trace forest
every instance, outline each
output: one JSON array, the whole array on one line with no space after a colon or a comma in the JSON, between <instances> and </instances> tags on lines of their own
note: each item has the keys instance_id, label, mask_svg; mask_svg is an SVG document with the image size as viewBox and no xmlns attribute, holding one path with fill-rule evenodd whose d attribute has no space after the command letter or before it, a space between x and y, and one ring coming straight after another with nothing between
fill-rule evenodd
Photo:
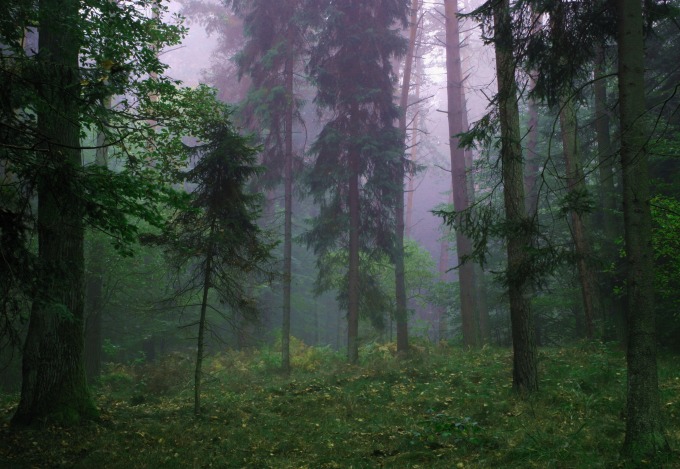
<instances>
[{"instance_id":1,"label":"forest","mask_svg":"<svg viewBox=\"0 0 680 469\"><path fill-rule=\"evenodd\" d=\"M0 6L0 468L543 468L680 467L680 0L4 0Z\"/></svg>"}]
</instances>

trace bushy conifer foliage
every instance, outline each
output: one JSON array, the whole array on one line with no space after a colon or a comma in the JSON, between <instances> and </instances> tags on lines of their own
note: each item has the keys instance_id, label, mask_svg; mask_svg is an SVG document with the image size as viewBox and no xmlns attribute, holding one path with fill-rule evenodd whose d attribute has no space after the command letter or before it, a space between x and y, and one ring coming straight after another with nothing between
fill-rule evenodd
<instances>
[{"instance_id":1,"label":"bushy conifer foliage","mask_svg":"<svg viewBox=\"0 0 680 469\"><path fill-rule=\"evenodd\" d=\"M398 167L403 164L403 135L395 125L399 114L393 98L394 80L391 59L405 52L406 43L399 33L399 22L405 27L408 2L401 0L386 0L371 2L348 0L337 2L320 0L312 3L319 21L318 35L310 57L309 72L317 88L316 103L329 114L329 120L312 146L315 158L306 180L310 193L319 207L319 214L314 218L312 228L304 237L320 256L339 246L349 250L346 289L339 294L347 297L348 315L349 360L355 362L357 357L360 251L383 250L391 253L394 236L394 209L399 192L394 183Z\"/></svg>"},{"instance_id":2,"label":"bushy conifer foliage","mask_svg":"<svg viewBox=\"0 0 680 469\"><path fill-rule=\"evenodd\" d=\"M221 302L227 305L231 311L255 315L255 302L248 293L249 280L256 280L268 275L264 265L270 258L270 251L274 245L256 224L260 209L261 195L248 192L247 185L263 168L256 166L257 148L252 147L246 137L240 135L231 125L226 107L222 107L216 115L205 123L201 144L193 148L193 154L198 160L193 168L184 175L184 181L192 187L188 209L180 210L169 222L163 235L155 240L165 246L172 266L176 269L179 290L183 293L202 292L200 316L198 322L198 342L195 375L195 414L200 414L201 373L210 289L216 291Z\"/></svg>"}]
</instances>

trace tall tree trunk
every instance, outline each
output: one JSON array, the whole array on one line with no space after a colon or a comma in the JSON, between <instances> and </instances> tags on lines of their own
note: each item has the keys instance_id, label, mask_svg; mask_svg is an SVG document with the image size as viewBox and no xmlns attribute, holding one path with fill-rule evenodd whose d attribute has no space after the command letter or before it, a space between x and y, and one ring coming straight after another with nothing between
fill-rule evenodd
<instances>
[{"instance_id":1,"label":"tall tree trunk","mask_svg":"<svg viewBox=\"0 0 680 469\"><path fill-rule=\"evenodd\" d=\"M349 239L348 296L348 328L347 332L348 342L348 362L355 365L358 361L358 337L359 315L359 227L360 223L359 190L359 155L355 149L351 149L349 155L349 214L350 218Z\"/></svg>"},{"instance_id":2,"label":"tall tree trunk","mask_svg":"<svg viewBox=\"0 0 680 469\"><path fill-rule=\"evenodd\" d=\"M291 316L291 293L292 271L292 161L293 157L292 144L293 102L293 64L292 51L288 51L284 72L286 92L288 101L285 112L285 138L284 187L284 260L283 285L282 352L282 369L285 374L290 373L290 338Z\"/></svg>"},{"instance_id":3,"label":"tall tree trunk","mask_svg":"<svg viewBox=\"0 0 680 469\"><path fill-rule=\"evenodd\" d=\"M450 234L450 229L444 224L442 236L440 240L440 252L438 266L439 280L442 282L449 282L449 243L448 239ZM435 312L436 316L437 333L437 341L443 340L445 336L445 326L444 319L446 311L446 306L438 306ZM448 203L450 206L453 202L453 196L450 192L448 199Z\"/></svg>"},{"instance_id":4,"label":"tall tree trunk","mask_svg":"<svg viewBox=\"0 0 680 469\"><path fill-rule=\"evenodd\" d=\"M653 287L654 276L651 237L650 187L647 151L645 147L647 134L644 122L646 109L645 104L642 1L638 0L617 0L615 5L618 19L619 98L621 130L621 165L623 178L625 244L627 271L627 300L628 346L627 351L628 387L626 433L622 453L640 464L642 459L654 459L661 451L668 451L669 447L662 428L658 384Z\"/></svg>"},{"instance_id":5,"label":"tall tree trunk","mask_svg":"<svg viewBox=\"0 0 680 469\"><path fill-rule=\"evenodd\" d=\"M490 324L488 307L486 299L487 295L483 268L479 263L474 263L474 282L475 290L474 294L475 316L476 327L480 345L489 343L490 337ZM465 167L468 196L470 205L474 204L475 200L474 163L473 152L471 149L465 149ZM461 76L461 85L459 88L463 105L462 110L462 114L463 130L469 130L469 125L466 95ZM461 61L463 68L465 63L469 56L463 56L462 53L465 49L461 44Z\"/></svg>"},{"instance_id":6,"label":"tall tree trunk","mask_svg":"<svg viewBox=\"0 0 680 469\"><path fill-rule=\"evenodd\" d=\"M468 187L464 149L459 148L459 138L455 136L466 130L463 126L464 102L459 29L457 0L445 0L446 34L446 54L449 140L450 144L453 199L455 212L461 212L469 208ZM459 270L459 283L461 303L461 313L464 345L469 346L477 346L479 342L475 317L475 293L474 264L466 259L472 254L472 241L458 228L456 234L456 240Z\"/></svg>"},{"instance_id":7,"label":"tall tree trunk","mask_svg":"<svg viewBox=\"0 0 680 469\"><path fill-rule=\"evenodd\" d=\"M92 241L89 259L89 275L86 281L85 332L85 360L86 376L90 382L97 381L101 373L102 351L103 290L104 268L104 255L105 247L103 241L96 235ZM108 149L104 131L100 131L97 135L95 165L107 167ZM110 108L110 98L106 98L104 104L105 108Z\"/></svg>"},{"instance_id":8,"label":"tall tree trunk","mask_svg":"<svg viewBox=\"0 0 680 469\"><path fill-rule=\"evenodd\" d=\"M413 213L415 189L415 168L418 158L418 129L422 127L423 121L422 115L419 110L420 92L422 76L422 60L415 55L414 60L416 64L415 101L416 110L413 120L411 142L411 149L409 175L407 188L407 197L405 227L405 234L406 238L410 238L413 225Z\"/></svg>"},{"instance_id":9,"label":"tall tree trunk","mask_svg":"<svg viewBox=\"0 0 680 469\"><path fill-rule=\"evenodd\" d=\"M614 243L622 230L616 215L619 205L615 183L615 172L616 154L611 143L610 126L610 111L607 107L607 96L605 76L605 59L604 44L597 46L594 71L595 79L594 85L595 128L598 151L599 201L599 209L597 215L597 222L602 233L603 253L604 262L611 263L618 257L618 246ZM626 342L623 306L613 293L615 286L615 278L612 272L603 272L601 281L603 310L608 312L606 320L613 326L615 336L622 345Z\"/></svg>"},{"instance_id":10,"label":"tall tree trunk","mask_svg":"<svg viewBox=\"0 0 680 469\"><path fill-rule=\"evenodd\" d=\"M538 183L539 169L537 149L538 137L538 103L534 98L529 98L528 103L528 124L527 147L524 182L526 197L526 208L528 216L533 217L537 217L538 203ZM532 89L535 85L534 77L529 77L529 88Z\"/></svg>"},{"instance_id":11,"label":"tall tree trunk","mask_svg":"<svg viewBox=\"0 0 680 469\"><path fill-rule=\"evenodd\" d=\"M506 236L507 248L507 282L509 290L511 324L513 347L513 389L523 395L538 391L537 356L530 303L527 297L528 287L525 272L528 267L527 253L531 246L530 230L531 222L526 215L523 179L523 164L520 140L519 117L511 25L511 19L509 9L509 0L502 0L494 6L494 22L499 115L501 135L501 157L505 213L509 231Z\"/></svg>"},{"instance_id":12,"label":"tall tree trunk","mask_svg":"<svg viewBox=\"0 0 680 469\"><path fill-rule=\"evenodd\" d=\"M596 290L596 278L590 263L591 251L584 221L581 212L572 209L570 213L572 238L574 242L577 267L582 295L586 333L587 339L593 339L595 335L594 321L599 315L599 301ZM568 193L575 199L585 196L587 190L585 186L585 179L580 161L576 110L572 99L563 98L560 103L561 107L560 120L564 159L566 164L567 188Z\"/></svg>"},{"instance_id":13,"label":"tall tree trunk","mask_svg":"<svg viewBox=\"0 0 680 469\"><path fill-rule=\"evenodd\" d=\"M69 424L96 416L96 411L87 388L83 355L84 341L84 260L83 245L84 235L82 202L75 187L78 171L82 164L79 148L79 97L78 54L80 46L80 33L74 28L63 26L77 24L79 16L79 2L72 0L41 0L39 4L39 64L41 68L40 93L46 101L45 106L38 109L38 129L44 139L39 156L45 159L45 169L38 180L38 254L40 263L36 290L23 354L22 375L23 379L19 406L13 418L13 424L29 424L48 419Z\"/></svg>"},{"instance_id":14,"label":"tall tree trunk","mask_svg":"<svg viewBox=\"0 0 680 469\"><path fill-rule=\"evenodd\" d=\"M204 338L206 323L206 317L209 288L210 290L211 274L212 248L207 253L203 284L203 288L200 315L198 325L198 333L194 383L194 413L197 417L201 412L200 405L200 401L202 377L202 367L204 352ZM210 235L212 237L214 230L214 226L212 226Z\"/></svg>"},{"instance_id":15,"label":"tall tree trunk","mask_svg":"<svg viewBox=\"0 0 680 469\"><path fill-rule=\"evenodd\" d=\"M405 175L403 162L401 160L397 166L396 183L398 193L396 199L396 233L394 258L395 266L395 281L396 303L395 319L397 326L397 353L404 356L408 351L408 322L406 292L404 256L404 181ZM410 20L409 40L407 53L405 61L400 101L401 113L399 119L399 130L406 140L406 116L414 55L418 18L419 0L412 0Z\"/></svg>"}]
</instances>

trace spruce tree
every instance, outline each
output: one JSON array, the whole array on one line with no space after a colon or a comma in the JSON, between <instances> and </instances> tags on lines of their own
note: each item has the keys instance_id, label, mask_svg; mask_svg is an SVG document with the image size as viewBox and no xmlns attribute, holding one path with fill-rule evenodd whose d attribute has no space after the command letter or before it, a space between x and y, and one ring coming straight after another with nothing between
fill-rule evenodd
<instances>
[{"instance_id":1,"label":"spruce tree","mask_svg":"<svg viewBox=\"0 0 680 469\"><path fill-rule=\"evenodd\" d=\"M318 266L323 269L323 256L338 246L349 251L346 287L341 295L348 312L348 360L356 364L358 357L360 251L370 252L377 249L392 254L395 229L395 209L399 193L394 182L398 173L403 171L403 135L395 126L399 113L393 98L394 80L391 59L405 52L406 44L399 32L399 23L405 27L408 2L404 0L381 0L370 2L359 0L344 0L340 1L316 0L310 4L319 20L318 38L311 51L309 73L317 87L316 102L320 109L328 111L329 119L311 148L315 158L307 178L309 190L320 210L305 238L322 260Z\"/></svg>"}]
</instances>

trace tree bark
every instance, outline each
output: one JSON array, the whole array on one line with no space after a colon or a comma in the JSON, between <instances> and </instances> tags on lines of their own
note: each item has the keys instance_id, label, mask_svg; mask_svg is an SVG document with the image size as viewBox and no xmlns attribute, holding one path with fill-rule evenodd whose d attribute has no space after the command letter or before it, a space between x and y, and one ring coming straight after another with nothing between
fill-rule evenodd
<instances>
[{"instance_id":1,"label":"tree bark","mask_svg":"<svg viewBox=\"0 0 680 469\"><path fill-rule=\"evenodd\" d=\"M394 260L395 264L395 281L396 303L395 319L397 327L397 353L402 356L408 353L408 322L405 276L404 253L404 181L405 175L403 162L401 160L397 166L396 183L398 193L396 199L396 232ZM419 0L412 0L410 22L408 49L405 61L400 101L401 112L399 118L399 130L406 140L406 115L415 47L418 18Z\"/></svg>"},{"instance_id":2,"label":"tree bark","mask_svg":"<svg viewBox=\"0 0 680 469\"><path fill-rule=\"evenodd\" d=\"M285 121L284 126L285 132L284 193L284 256L282 334L282 371L287 374L290 372L290 338L291 316L291 293L292 271L292 161L293 157L292 142L293 108L293 51L288 51L286 61L284 73L286 92L288 101L285 111ZM288 47L292 47L292 42L289 37ZM289 34L293 31L291 27Z\"/></svg>"},{"instance_id":3,"label":"tree bark","mask_svg":"<svg viewBox=\"0 0 680 469\"><path fill-rule=\"evenodd\" d=\"M455 136L466 130L463 126L464 103L462 66L461 61L457 0L445 0L446 34L446 57L447 77L448 123L449 127L453 199L454 209L457 213L469 209L468 185L464 149L459 148L459 138ZM459 283L461 303L461 314L464 345L470 347L479 345L479 340L475 318L475 293L474 264L467 259L472 253L472 242L461 230L456 229L456 240L459 269Z\"/></svg>"},{"instance_id":4,"label":"tree bark","mask_svg":"<svg viewBox=\"0 0 680 469\"><path fill-rule=\"evenodd\" d=\"M410 160L411 164L408 182L405 227L405 234L406 238L410 238L413 225L413 212L415 189L415 172L414 168L418 159L418 130L422 125L423 121L422 116L419 111L420 91L422 75L422 61L418 57L414 57L416 64L415 101L416 111L413 119L411 143L411 151Z\"/></svg>"},{"instance_id":5,"label":"tree bark","mask_svg":"<svg viewBox=\"0 0 680 469\"><path fill-rule=\"evenodd\" d=\"M616 0L616 10L618 21L619 99L621 130L621 165L623 178L625 242L627 273L626 291L627 297L628 341L627 356L627 407L626 434L622 454L639 464L644 459L648 460L656 458L660 452L668 451L669 447L662 427L658 385L653 287L654 276L651 237L651 220L648 157L646 147L644 69L642 1L638 0Z\"/></svg>"},{"instance_id":6,"label":"tree bark","mask_svg":"<svg viewBox=\"0 0 680 469\"><path fill-rule=\"evenodd\" d=\"M349 257L348 280L348 359L349 363L354 364L358 363L358 336L359 314L359 228L360 222L359 213L359 156L355 149L351 149L349 153L349 208L350 221L349 236Z\"/></svg>"},{"instance_id":7,"label":"tree bark","mask_svg":"<svg viewBox=\"0 0 680 469\"><path fill-rule=\"evenodd\" d=\"M39 93L45 98L45 105L38 109L38 129L44 139L40 146L44 151L45 171L38 176L38 254L40 264L37 283L24 350L22 369L23 380L19 405L13 419L13 424L30 424L40 421L51 420L64 424L73 424L97 415L87 387L83 355L84 343L84 260L83 245L84 235L82 202L75 186L82 163L79 147L79 97L78 54L81 40L79 31L63 25L76 25L79 17L79 2L72 0L42 0L39 4L39 43L41 74Z\"/></svg>"},{"instance_id":8,"label":"tree bark","mask_svg":"<svg viewBox=\"0 0 680 469\"><path fill-rule=\"evenodd\" d=\"M607 107L607 96L605 76L605 60L604 45L598 45L596 49L596 54L594 70L595 79L594 86L595 128L598 153L599 199L599 209L597 213L597 222L602 233L603 261L613 263L618 256L618 249L615 242L622 230L616 215L619 205L618 191L615 187L615 165L617 157L611 142L610 127L610 111ZM603 311L607 311L607 317L603 318L612 325L616 337L622 345L626 343L624 314L622 302L614 297L615 279L613 272L603 272L601 276Z\"/></svg>"},{"instance_id":9,"label":"tree bark","mask_svg":"<svg viewBox=\"0 0 680 469\"><path fill-rule=\"evenodd\" d=\"M537 217L538 203L538 176L539 170L537 149L538 137L538 104L535 99L529 97L528 104L528 128L527 143L526 172L524 179L524 183L526 195L526 208L528 216L533 217ZM534 79L529 77L529 87L531 90L534 86Z\"/></svg>"},{"instance_id":10,"label":"tree bark","mask_svg":"<svg viewBox=\"0 0 680 469\"><path fill-rule=\"evenodd\" d=\"M447 282L450 280L449 269L449 240L450 230L448 226L444 224L442 236L440 240L440 253L438 263L439 280L442 282ZM436 332L437 336L437 342L442 341L445 337L446 330L444 320L446 312L446 306L438 306L435 312L436 316L436 322L437 328ZM453 196L450 192L448 199L448 203L450 206L453 202Z\"/></svg>"},{"instance_id":11,"label":"tree bark","mask_svg":"<svg viewBox=\"0 0 680 469\"><path fill-rule=\"evenodd\" d=\"M529 394L538 390L537 355L530 304L527 295L528 291L527 278L528 265L527 252L531 247L530 230L531 222L526 215L524 190L522 153L520 140L519 117L511 25L511 19L509 11L509 0L502 0L494 6L494 21L499 115L501 135L501 159L505 210L508 232L506 236L507 248L507 282L509 290L510 310L513 347L513 389L521 395Z\"/></svg>"},{"instance_id":12,"label":"tree bark","mask_svg":"<svg viewBox=\"0 0 680 469\"><path fill-rule=\"evenodd\" d=\"M595 338L595 328L594 321L599 315L599 301L596 290L596 278L590 262L591 250L584 221L581 213L572 209L570 213L571 223L571 233L575 249L577 267L583 302L586 338L591 339ZM564 157L566 166L567 190L574 198L586 193L585 180L580 160L576 111L573 101L566 97L561 99L560 123Z\"/></svg>"},{"instance_id":13,"label":"tree bark","mask_svg":"<svg viewBox=\"0 0 680 469\"><path fill-rule=\"evenodd\" d=\"M202 377L202 367L204 352L204 337L206 322L206 317L208 298L211 280L212 249L209 249L206 258L205 270L204 275L202 300L198 326L197 349L194 382L195 380L194 393L194 415L198 416L201 412L200 405L200 401ZM214 230L214 224L209 232L212 237Z\"/></svg>"}]
</instances>

